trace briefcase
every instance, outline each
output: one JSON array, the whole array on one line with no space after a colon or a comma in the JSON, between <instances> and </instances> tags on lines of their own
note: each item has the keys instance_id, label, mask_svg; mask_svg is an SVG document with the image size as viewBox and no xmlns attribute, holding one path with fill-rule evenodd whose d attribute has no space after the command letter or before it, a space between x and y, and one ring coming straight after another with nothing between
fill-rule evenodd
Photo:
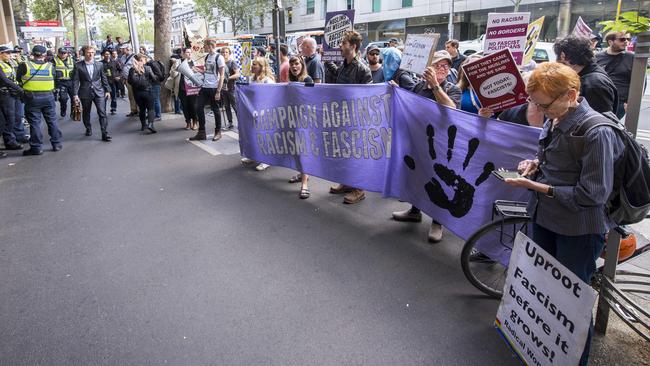
<instances>
[{"instance_id":1,"label":"briefcase","mask_svg":"<svg viewBox=\"0 0 650 366\"><path fill-rule=\"evenodd\" d=\"M81 121L82 119L82 108L79 102L73 102L72 111L72 120L75 121Z\"/></svg>"}]
</instances>

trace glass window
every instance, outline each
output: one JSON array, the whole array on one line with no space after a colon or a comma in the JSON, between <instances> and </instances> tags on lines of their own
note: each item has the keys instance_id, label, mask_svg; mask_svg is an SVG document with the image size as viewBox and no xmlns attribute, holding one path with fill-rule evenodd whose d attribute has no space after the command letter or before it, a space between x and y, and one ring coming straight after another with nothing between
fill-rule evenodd
<instances>
[{"instance_id":1,"label":"glass window","mask_svg":"<svg viewBox=\"0 0 650 366\"><path fill-rule=\"evenodd\" d=\"M347 0L347 10L351 10L354 9L354 0Z\"/></svg>"},{"instance_id":2,"label":"glass window","mask_svg":"<svg viewBox=\"0 0 650 366\"><path fill-rule=\"evenodd\" d=\"M323 0L322 2L323 6L322 14L321 15L321 19L325 19L325 16L327 12L328 4L327 0Z\"/></svg>"},{"instance_id":3,"label":"glass window","mask_svg":"<svg viewBox=\"0 0 650 366\"><path fill-rule=\"evenodd\" d=\"M293 18L293 11L292 7L287 7L286 10L287 18L287 22L288 24L292 24Z\"/></svg>"},{"instance_id":4,"label":"glass window","mask_svg":"<svg viewBox=\"0 0 650 366\"><path fill-rule=\"evenodd\" d=\"M412 7L412 0L402 0L402 8L411 7Z\"/></svg>"},{"instance_id":5,"label":"glass window","mask_svg":"<svg viewBox=\"0 0 650 366\"><path fill-rule=\"evenodd\" d=\"M381 10L381 0L372 0L372 12L380 12Z\"/></svg>"},{"instance_id":6,"label":"glass window","mask_svg":"<svg viewBox=\"0 0 650 366\"><path fill-rule=\"evenodd\" d=\"M306 14L314 14L315 10L315 0L306 0L306 7L307 9Z\"/></svg>"}]
</instances>

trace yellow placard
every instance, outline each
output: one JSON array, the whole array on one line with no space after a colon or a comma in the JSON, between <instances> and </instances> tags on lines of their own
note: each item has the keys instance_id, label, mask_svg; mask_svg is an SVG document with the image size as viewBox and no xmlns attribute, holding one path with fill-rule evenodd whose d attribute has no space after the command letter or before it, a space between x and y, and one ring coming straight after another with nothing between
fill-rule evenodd
<instances>
[{"instance_id":1,"label":"yellow placard","mask_svg":"<svg viewBox=\"0 0 650 366\"><path fill-rule=\"evenodd\" d=\"M531 61L533 57L536 44L539 38L545 17L543 16L538 19L532 22L528 26L526 43L524 56L522 65L526 65Z\"/></svg>"},{"instance_id":2,"label":"yellow placard","mask_svg":"<svg viewBox=\"0 0 650 366\"><path fill-rule=\"evenodd\" d=\"M240 62L242 66L242 72L243 76L252 76L251 71L252 61L251 57L252 49L252 42L243 42L241 44L242 50L242 54Z\"/></svg>"}]
</instances>

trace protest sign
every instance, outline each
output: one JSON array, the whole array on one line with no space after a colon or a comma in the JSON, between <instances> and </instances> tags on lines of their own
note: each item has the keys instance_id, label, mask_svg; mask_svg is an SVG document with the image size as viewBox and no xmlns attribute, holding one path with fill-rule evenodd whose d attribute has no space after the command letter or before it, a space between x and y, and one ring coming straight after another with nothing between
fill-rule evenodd
<instances>
[{"instance_id":1,"label":"protest sign","mask_svg":"<svg viewBox=\"0 0 650 366\"><path fill-rule=\"evenodd\" d=\"M242 75L247 77L252 75L251 72L252 60L251 56L252 56L252 42L242 42L241 45L242 51L242 55L240 61L241 66L242 64Z\"/></svg>"},{"instance_id":2,"label":"protest sign","mask_svg":"<svg viewBox=\"0 0 650 366\"><path fill-rule=\"evenodd\" d=\"M346 11L329 12L326 14L326 18L324 30L323 55L322 60L325 61L339 62L343 61L343 57L340 52L340 45L342 41L343 34L347 31L353 30L354 18L355 10L344 10Z\"/></svg>"},{"instance_id":3,"label":"protest sign","mask_svg":"<svg viewBox=\"0 0 650 366\"><path fill-rule=\"evenodd\" d=\"M436 50L437 45L441 34L435 33L433 34L408 34L406 40L400 66L404 70L416 73L421 75L430 63Z\"/></svg>"},{"instance_id":4,"label":"protest sign","mask_svg":"<svg viewBox=\"0 0 650 366\"><path fill-rule=\"evenodd\" d=\"M540 35L544 20L546 16L542 16L528 25L527 35L524 56L522 64L527 65L533 58L535 48Z\"/></svg>"},{"instance_id":5,"label":"protest sign","mask_svg":"<svg viewBox=\"0 0 650 366\"><path fill-rule=\"evenodd\" d=\"M529 194L526 190L516 190L496 179L488 179L494 167L516 167L518 162L535 155L540 129L495 120L491 120L441 105L411 92L385 84L355 85L317 84L312 87L296 84L252 84L238 86L239 139L242 156L275 166L281 166L358 188L382 193L385 197L396 197L413 204L460 237L468 238L477 227L491 220L493 202L497 199L525 201ZM501 246L496 240L489 244Z\"/></svg>"},{"instance_id":6,"label":"protest sign","mask_svg":"<svg viewBox=\"0 0 650 366\"><path fill-rule=\"evenodd\" d=\"M593 34L591 33L593 32L591 28L585 23L583 19L582 19L580 15L576 23L572 32L572 35L580 37L590 38Z\"/></svg>"},{"instance_id":7,"label":"protest sign","mask_svg":"<svg viewBox=\"0 0 650 366\"><path fill-rule=\"evenodd\" d=\"M509 49L504 49L468 64L462 66L470 84L475 92L480 102L482 107L490 108L495 112L504 110L520 104L526 103L527 95L525 91L525 84Z\"/></svg>"},{"instance_id":8,"label":"protest sign","mask_svg":"<svg viewBox=\"0 0 650 366\"><path fill-rule=\"evenodd\" d=\"M495 324L502 335L523 361L529 365L578 365L586 341L597 294L592 288L520 231L515 240L501 303L498 310Z\"/></svg>"},{"instance_id":9,"label":"protest sign","mask_svg":"<svg viewBox=\"0 0 650 366\"><path fill-rule=\"evenodd\" d=\"M529 12L521 13L489 13L483 49L485 54L491 54L506 49L510 49L517 65L521 65L523 60L526 44L527 33L530 16Z\"/></svg>"}]
</instances>

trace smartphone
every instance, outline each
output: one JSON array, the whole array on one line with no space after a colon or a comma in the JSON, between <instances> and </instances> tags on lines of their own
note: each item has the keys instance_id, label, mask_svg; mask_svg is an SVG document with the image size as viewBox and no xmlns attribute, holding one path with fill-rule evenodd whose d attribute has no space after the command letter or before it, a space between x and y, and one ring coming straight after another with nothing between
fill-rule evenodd
<instances>
[{"instance_id":1,"label":"smartphone","mask_svg":"<svg viewBox=\"0 0 650 366\"><path fill-rule=\"evenodd\" d=\"M500 169L492 171L492 174L496 177L501 180L504 180L508 178L514 179L517 178L525 178L516 171L511 171L501 168Z\"/></svg>"}]
</instances>

